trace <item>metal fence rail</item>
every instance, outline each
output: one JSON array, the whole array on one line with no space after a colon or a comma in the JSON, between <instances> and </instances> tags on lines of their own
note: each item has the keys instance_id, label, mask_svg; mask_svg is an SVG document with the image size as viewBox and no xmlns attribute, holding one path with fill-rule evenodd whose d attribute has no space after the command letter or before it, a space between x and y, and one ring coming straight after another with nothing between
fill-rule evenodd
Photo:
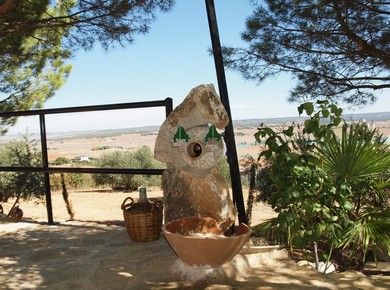
<instances>
[{"instance_id":1,"label":"metal fence rail","mask_svg":"<svg viewBox=\"0 0 390 290\"><path fill-rule=\"evenodd\" d=\"M173 102L171 98L167 98L163 100L140 102L103 105L86 106L62 108L36 110L12 112L4 112L0 113L0 118L27 116L39 116L42 159L42 167L0 167L0 171L19 172L40 172L44 173L45 193L47 213L48 220L48 224L54 224L53 218L50 183L50 173L96 173L119 174L161 175L164 169L130 169L96 168L85 168L49 167L45 116L51 114L76 113L81 112L102 111L126 109L131 109L157 107L165 107L166 118L173 109Z\"/></svg>"}]
</instances>

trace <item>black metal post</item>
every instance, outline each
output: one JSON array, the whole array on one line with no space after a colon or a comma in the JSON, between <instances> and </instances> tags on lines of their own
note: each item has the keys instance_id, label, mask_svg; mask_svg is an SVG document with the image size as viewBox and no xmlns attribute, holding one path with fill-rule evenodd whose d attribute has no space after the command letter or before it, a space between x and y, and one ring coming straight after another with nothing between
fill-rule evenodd
<instances>
[{"instance_id":1,"label":"black metal post","mask_svg":"<svg viewBox=\"0 0 390 290\"><path fill-rule=\"evenodd\" d=\"M218 82L220 97L229 117L230 121L225 130L224 138L227 149L227 154L230 170L233 195L233 199L238 211L238 218L240 223L247 223L247 218L245 213L245 209L242 188L236 147L231 113L227 87L221 48L216 16L214 2L213 0L205 0L207 12L214 59Z\"/></svg>"},{"instance_id":2,"label":"black metal post","mask_svg":"<svg viewBox=\"0 0 390 290\"><path fill-rule=\"evenodd\" d=\"M173 110L173 99L168 97L168 98L165 99L165 105L166 113L166 117L170 116L169 115Z\"/></svg>"},{"instance_id":3,"label":"black metal post","mask_svg":"<svg viewBox=\"0 0 390 290\"><path fill-rule=\"evenodd\" d=\"M47 144L46 131L45 118L44 114L40 114L39 116L40 126L41 146L42 150L42 163L43 168L48 169L48 159ZM44 171L45 196L46 194L46 206L47 210L48 224L50 225L54 224L53 218L52 205L51 194L49 173Z\"/></svg>"}]
</instances>

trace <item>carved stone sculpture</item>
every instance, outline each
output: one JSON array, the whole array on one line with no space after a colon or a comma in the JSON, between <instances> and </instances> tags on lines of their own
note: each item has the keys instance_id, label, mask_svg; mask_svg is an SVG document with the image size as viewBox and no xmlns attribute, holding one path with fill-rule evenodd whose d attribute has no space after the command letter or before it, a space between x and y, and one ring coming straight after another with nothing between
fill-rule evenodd
<instances>
[{"instance_id":1,"label":"carved stone sculpture","mask_svg":"<svg viewBox=\"0 0 390 290\"><path fill-rule=\"evenodd\" d=\"M156 140L154 156L157 160L167 163L167 168L162 175L162 183L164 194L165 222L191 216L206 217L212 217L217 221L222 230L226 230L235 222L236 210L230 197L228 185L218 170L218 163L225 155L224 143L217 129L222 129L230 122L227 114L213 86L214 85L201 85L191 90L189 94L184 100L167 118L162 125Z\"/></svg>"}]
</instances>

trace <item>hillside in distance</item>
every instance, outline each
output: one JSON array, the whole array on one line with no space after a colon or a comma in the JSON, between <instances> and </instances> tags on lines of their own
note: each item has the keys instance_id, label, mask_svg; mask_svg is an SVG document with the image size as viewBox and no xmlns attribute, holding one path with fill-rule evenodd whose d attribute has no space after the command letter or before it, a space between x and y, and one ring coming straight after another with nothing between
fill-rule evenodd
<instances>
[{"instance_id":1,"label":"hillside in distance","mask_svg":"<svg viewBox=\"0 0 390 290\"><path fill-rule=\"evenodd\" d=\"M73 139L97 137L109 137L127 134L153 135L157 135L160 126L151 126L117 129L92 130L65 132L51 133L48 134L48 139L53 140L60 140ZM234 120L233 123L236 128L241 127L245 128L258 127L262 124L269 126L293 123L291 122L300 123L307 119L307 117L285 117L281 118L265 118L238 120ZM363 120L370 122L390 121L390 112L383 112L379 113L351 114L342 115L346 121L354 121Z\"/></svg>"},{"instance_id":2,"label":"hillside in distance","mask_svg":"<svg viewBox=\"0 0 390 290\"><path fill-rule=\"evenodd\" d=\"M284 117L280 118L271 118L238 120L233 121L234 126L239 127L255 127L261 124L268 126L278 125L292 123L299 123L303 122L309 117ZM368 122L373 122L390 121L390 112L381 112L379 113L352 114L343 114L342 117L347 121L353 121L364 120Z\"/></svg>"},{"instance_id":3,"label":"hillside in distance","mask_svg":"<svg viewBox=\"0 0 390 290\"><path fill-rule=\"evenodd\" d=\"M156 125L154 126L133 127L118 129L113 128L111 129L106 129L86 130L59 132L47 132L47 139L57 141L88 138L97 138L112 137L127 134L138 134L142 136L153 135L157 135L160 127L160 125ZM246 119L232 121L236 129L243 128L257 128L262 124L266 126L271 126L295 123L303 123L308 117L301 117L266 118ZM344 114L343 116L346 121L353 121L364 120L368 122L383 122L390 121L390 112L381 112L379 113L351 114ZM0 144L8 140L20 137L20 134L9 135L1 136ZM39 133L30 133L29 135L33 138L39 138Z\"/></svg>"},{"instance_id":4,"label":"hillside in distance","mask_svg":"<svg viewBox=\"0 0 390 290\"><path fill-rule=\"evenodd\" d=\"M68 132L47 132L47 143L49 160L54 160L60 157L65 157L69 159L74 159L81 156L85 156L89 158L98 158L103 154L118 150L135 150L143 146L147 146L153 151L156 139L160 126L146 126L142 127L138 127L119 129L105 129L70 131ZM239 157L249 155L256 157L259 153L259 146L256 142L254 135L262 123L266 126L290 125L292 122L299 123L304 122L305 118L293 117L288 117L284 118L255 119L243 120L238 120L234 121L235 133L235 139L237 147L237 153ZM373 122L378 129L386 136L390 137L390 112L384 113L353 115L345 115L344 119L354 121L363 119L369 122ZM20 138L20 135L6 135L0 137L0 144L15 138ZM30 134L31 139L40 139L39 133Z\"/></svg>"},{"instance_id":5,"label":"hillside in distance","mask_svg":"<svg viewBox=\"0 0 390 290\"><path fill-rule=\"evenodd\" d=\"M95 138L112 137L120 135L129 134L138 134L143 136L148 135L157 135L159 130L159 126L146 126L144 127L127 128L117 129L110 129L88 130L76 131L64 132L48 133L47 136L49 140L55 140L57 141L70 139Z\"/></svg>"}]
</instances>

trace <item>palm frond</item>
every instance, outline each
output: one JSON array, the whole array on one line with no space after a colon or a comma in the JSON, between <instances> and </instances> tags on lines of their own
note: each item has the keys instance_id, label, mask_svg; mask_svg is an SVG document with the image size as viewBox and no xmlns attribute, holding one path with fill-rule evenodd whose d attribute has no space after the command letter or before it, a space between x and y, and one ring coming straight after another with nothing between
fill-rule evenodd
<instances>
[{"instance_id":1,"label":"palm frond","mask_svg":"<svg viewBox=\"0 0 390 290\"><path fill-rule=\"evenodd\" d=\"M288 235L286 232L282 231L278 225L278 221L277 216L276 218L272 218L265 221L251 228L254 235L259 236L266 237L269 242L273 244L278 245L286 244L288 239Z\"/></svg>"},{"instance_id":2,"label":"palm frond","mask_svg":"<svg viewBox=\"0 0 390 290\"><path fill-rule=\"evenodd\" d=\"M359 124L352 124L348 131L348 126L344 125L342 129L341 139L339 139L333 131L329 132L325 138L324 142L319 143L317 147L317 157L323 161L323 165L337 176L347 180L351 179L356 180L362 179L367 177L380 176L384 172L390 168L390 147L383 138L376 138L376 131L368 129L367 126Z\"/></svg>"},{"instance_id":3,"label":"palm frond","mask_svg":"<svg viewBox=\"0 0 390 290\"><path fill-rule=\"evenodd\" d=\"M376 260L376 251L381 252L385 251L390 254L390 208L380 211L373 208L368 208L359 220L355 221L353 225L346 234L344 239L339 246L344 249L349 247L351 250L351 256L358 251L362 250L363 254L363 261L364 261L368 250L372 250Z\"/></svg>"}]
</instances>

